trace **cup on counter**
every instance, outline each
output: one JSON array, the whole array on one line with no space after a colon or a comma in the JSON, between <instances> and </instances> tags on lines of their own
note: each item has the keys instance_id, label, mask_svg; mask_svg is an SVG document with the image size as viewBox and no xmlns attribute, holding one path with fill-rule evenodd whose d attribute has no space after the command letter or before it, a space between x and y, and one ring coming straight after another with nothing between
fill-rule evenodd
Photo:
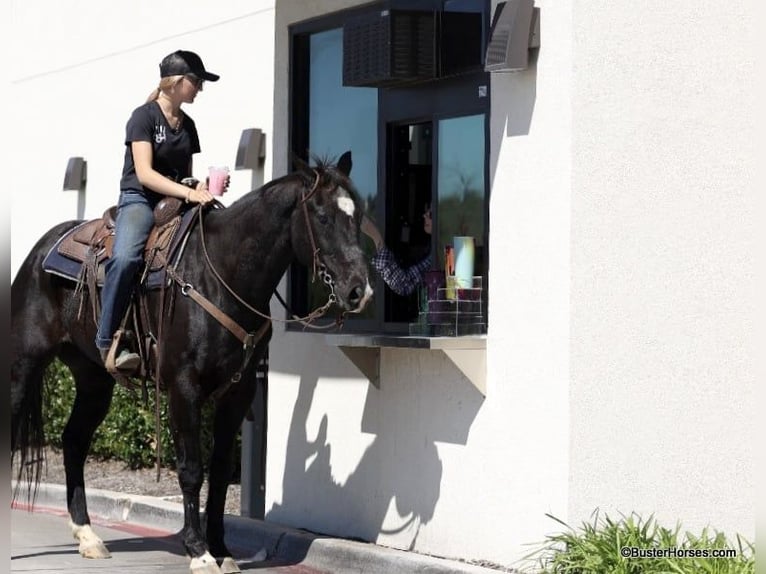
<instances>
[{"instance_id":1,"label":"cup on counter","mask_svg":"<svg viewBox=\"0 0 766 574\"><path fill-rule=\"evenodd\" d=\"M209 168L208 181L208 191L215 196L222 196L226 189L226 182L229 175L229 168L225 166L212 166Z\"/></svg>"},{"instance_id":2,"label":"cup on counter","mask_svg":"<svg viewBox=\"0 0 766 574\"><path fill-rule=\"evenodd\" d=\"M474 237L470 236L455 236L453 240L455 264L455 269L454 274L457 279L457 286L463 288L469 288L473 287L474 266L475 254L475 244Z\"/></svg>"}]
</instances>

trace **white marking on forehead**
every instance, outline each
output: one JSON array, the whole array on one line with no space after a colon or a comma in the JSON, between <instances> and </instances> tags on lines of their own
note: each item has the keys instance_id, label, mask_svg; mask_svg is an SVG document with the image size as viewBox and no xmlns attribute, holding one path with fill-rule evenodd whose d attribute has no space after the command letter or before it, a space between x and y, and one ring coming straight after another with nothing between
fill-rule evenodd
<instances>
[{"instance_id":1,"label":"white marking on forehead","mask_svg":"<svg viewBox=\"0 0 766 574\"><path fill-rule=\"evenodd\" d=\"M341 187L339 196L337 199L337 203L340 210L341 210L351 217L354 215L355 207L353 199L349 196L347 191Z\"/></svg>"}]
</instances>

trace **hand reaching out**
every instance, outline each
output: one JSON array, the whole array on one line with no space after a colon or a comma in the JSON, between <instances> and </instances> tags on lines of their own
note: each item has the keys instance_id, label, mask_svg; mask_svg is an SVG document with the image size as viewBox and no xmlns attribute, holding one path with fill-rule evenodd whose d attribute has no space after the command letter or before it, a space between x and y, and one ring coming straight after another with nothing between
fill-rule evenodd
<instances>
[{"instance_id":1,"label":"hand reaching out","mask_svg":"<svg viewBox=\"0 0 766 574\"><path fill-rule=\"evenodd\" d=\"M374 223L366 216L368 215L363 215L360 230L372 240L375 245L376 250L379 250L383 244L383 239L380 232Z\"/></svg>"}]
</instances>

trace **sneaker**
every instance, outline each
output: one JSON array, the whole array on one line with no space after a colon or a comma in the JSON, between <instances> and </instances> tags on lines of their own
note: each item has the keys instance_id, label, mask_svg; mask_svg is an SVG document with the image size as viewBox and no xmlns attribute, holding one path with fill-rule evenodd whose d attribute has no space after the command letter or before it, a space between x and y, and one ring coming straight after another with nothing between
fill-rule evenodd
<instances>
[{"instance_id":1,"label":"sneaker","mask_svg":"<svg viewBox=\"0 0 766 574\"><path fill-rule=\"evenodd\" d=\"M121 371L134 371L139 367L141 360L139 355L126 349L121 349L115 359L115 367Z\"/></svg>"},{"instance_id":2,"label":"sneaker","mask_svg":"<svg viewBox=\"0 0 766 574\"><path fill-rule=\"evenodd\" d=\"M137 354L130 351L126 348L124 348L119 351L115 360L115 367L117 370L129 372L134 371L140 366L140 356ZM108 354L111 349L99 349L100 355L105 365L106 363Z\"/></svg>"}]
</instances>

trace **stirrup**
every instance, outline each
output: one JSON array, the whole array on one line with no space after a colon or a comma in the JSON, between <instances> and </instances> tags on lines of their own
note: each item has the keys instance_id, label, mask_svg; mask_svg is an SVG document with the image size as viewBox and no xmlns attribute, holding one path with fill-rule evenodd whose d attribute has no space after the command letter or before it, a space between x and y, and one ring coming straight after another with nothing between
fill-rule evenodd
<instances>
[{"instance_id":1,"label":"stirrup","mask_svg":"<svg viewBox=\"0 0 766 574\"><path fill-rule=\"evenodd\" d=\"M141 363L141 359L138 354L127 349L123 348L119 353L115 359L115 366L118 371L125 372L132 372L137 370Z\"/></svg>"},{"instance_id":2,"label":"stirrup","mask_svg":"<svg viewBox=\"0 0 766 574\"><path fill-rule=\"evenodd\" d=\"M112 343L108 351L104 362L107 371L113 374L119 374L123 375L130 374L138 370L142 360L138 354L121 345L123 330L119 329L113 334ZM103 349L102 351L102 359L103 357Z\"/></svg>"}]
</instances>

